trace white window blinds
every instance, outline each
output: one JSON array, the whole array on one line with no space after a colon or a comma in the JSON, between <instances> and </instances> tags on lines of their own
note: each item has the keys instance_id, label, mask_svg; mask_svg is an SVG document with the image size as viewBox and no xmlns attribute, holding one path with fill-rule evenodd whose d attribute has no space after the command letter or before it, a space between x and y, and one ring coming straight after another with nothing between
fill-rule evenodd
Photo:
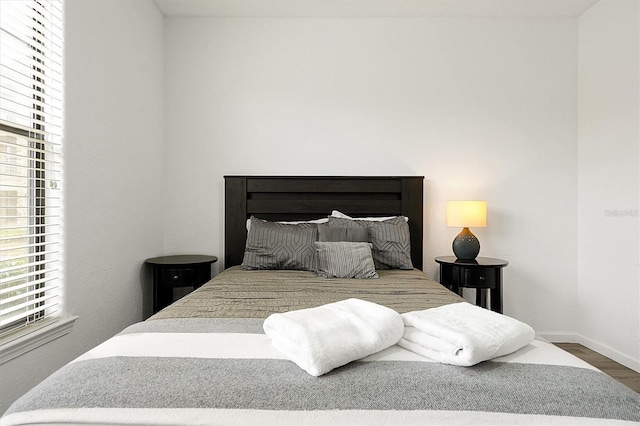
<instances>
[{"instance_id":1,"label":"white window blinds","mask_svg":"<svg viewBox=\"0 0 640 426\"><path fill-rule=\"evenodd\" d=\"M62 241L61 140L62 136L63 0L0 0L0 336L21 327L46 318L57 316L61 309Z\"/></svg>"}]
</instances>

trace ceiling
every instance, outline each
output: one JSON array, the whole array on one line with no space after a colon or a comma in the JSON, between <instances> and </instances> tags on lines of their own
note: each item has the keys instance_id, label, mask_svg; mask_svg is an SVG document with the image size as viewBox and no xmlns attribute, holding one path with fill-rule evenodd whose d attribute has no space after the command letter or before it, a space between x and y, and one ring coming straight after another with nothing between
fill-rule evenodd
<instances>
[{"instance_id":1,"label":"ceiling","mask_svg":"<svg viewBox=\"0 0 640 426\"><path fill-rule=\"evenodd\" d=\"M443 16L460 17L464 16L475 17L577 17L600 0L153 0L165 16L220 17L312 17L316 18L367 17L430 17Z\"/></svg>"}]
</instances>

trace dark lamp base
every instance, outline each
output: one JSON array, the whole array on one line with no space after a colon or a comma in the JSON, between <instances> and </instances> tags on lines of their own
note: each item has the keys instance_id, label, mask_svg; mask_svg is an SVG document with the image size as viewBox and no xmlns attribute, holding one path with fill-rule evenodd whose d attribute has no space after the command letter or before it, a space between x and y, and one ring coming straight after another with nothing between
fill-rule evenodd
<instances>
[{"instance_id":1,"label":"dark lamp base","mask_svg":"<svg viewBox=\"0 0 640 426\"><path fill-rule=\"evenodd\" d=\"M480 249L480 245L479 241L467 226L456 236L452 244L453 251L457 258L461 260L473 260L478 256Z\"/></svg>"}]
</instances>

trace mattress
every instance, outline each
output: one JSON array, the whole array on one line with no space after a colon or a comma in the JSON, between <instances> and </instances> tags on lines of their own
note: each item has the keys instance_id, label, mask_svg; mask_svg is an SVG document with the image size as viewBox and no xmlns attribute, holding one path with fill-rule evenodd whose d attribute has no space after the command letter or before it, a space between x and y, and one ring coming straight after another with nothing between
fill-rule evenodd
<instances>
[{"instance_id":1,"label":"mattress","mask_svg":"<svg viewBox=\"0 0 640 426\"><path fill-rule=\"evenodd\" d=\"M314 306L354 296L386 305L403 312L457 302L461 299L418 271L381 271L380 280L320 280L305 272L243 271L236 268L220 273L216 278L146 321L133 325L65 366L13 404L0 422L1 426L34 424L189 425L241 424L282 425L323 424L343 425L362 424L495 424L596 425L637 424L640 420L640 399L638 394L573 356L548 343L536 341L514 353L469 367L459 367L437 363L394 345L389 348L336 369L320 377L312 377L274 349L262 328L263 318L269 313Z\"/></svg>"}]
</instances>

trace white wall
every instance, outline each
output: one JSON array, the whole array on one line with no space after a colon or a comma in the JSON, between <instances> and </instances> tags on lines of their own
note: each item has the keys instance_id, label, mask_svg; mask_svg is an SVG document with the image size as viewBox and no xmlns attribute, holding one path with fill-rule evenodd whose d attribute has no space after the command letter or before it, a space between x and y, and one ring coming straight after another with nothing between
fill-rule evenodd
<instances>
[{"instance_id":1,"label":"white wall","mask_svg":"<svg viewBox=\"0 0 640 426\"><path fill-rule=\"evenodd\" d=\"M64 153L65 157L66 239L66 302L69 313L79 316L71 333L0 366L0 414L11 402L65 363L143 317L142 263L145 258L161 254L162 244L163 102L163 50L162 45L163 17L151 1L109 0L66 0L66 109Z\"/></svg>"},{"instance_id":2,"label":"white wall","mask_svg":"<svg viewBox=\"0 0 640 426\"><path fill-rule=\"evenodd\" d=\"M580 17L579 24L579 240L578 251L579 285L578 298L579 314L578 331L584 344L633 368L640 372L640 291L638 221L639 196L640 90L640 3L635 0L602 0Z\"/></svg>"},{"instance_id":3,"label":"white wall","mask_svg":"<svg viewBox=\"0 0 640 426\"><path fill-rule=\"evenodd\" d=\"M223 254L223 174L350 175L422 175L426 176L425 269L433 276L437 272L433 256L451 254L451 242L459 230L443 226L446 199L486 198L489 207L488 228L475 230L482 244L481 255L510 260L505 272L505 312L532 324L538 332L576 331L577 163L577 19L406 18L366 19L166 18L165 23L167 175L167 205L165 219L165 247L169 250Z\"/></svg>"}]
</instances>

